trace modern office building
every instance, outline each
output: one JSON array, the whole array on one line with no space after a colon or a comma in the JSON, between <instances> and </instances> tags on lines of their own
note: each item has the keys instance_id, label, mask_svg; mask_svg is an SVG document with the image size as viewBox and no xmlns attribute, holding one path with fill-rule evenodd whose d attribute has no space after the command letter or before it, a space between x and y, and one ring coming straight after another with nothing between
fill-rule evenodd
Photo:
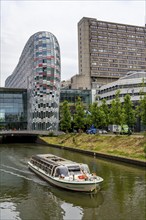
<instances>
[{"instance_id":1,"label":"modern office building","mask_svg":"<svg viewBox=\"0 0 146 220\"><path fill-rule=\"evenodd\" d=\"M25 46L21 55L18 63L13 73L7 78L5 83L5 87L10 88L23 88L27 89L28 117L28 130L58 130L59 114L59 110L60 88L60 71L61 67L60 62L60 51L59 44L55 36L48 32L43 31L36 33L30 37Z\"/></svg>"},{"instance_id":2,"label":"modern office building","mask_svg":"<svg viewBox=\"0 0 146 220\"><path fill-rule=\"evenodd\" d=\"M79 68L79 74L71 78L72 88L76 89L80 88L82 89L86 89L96 88L96 86L100 86L111 82L116 80L121 77L125 76L129 71L146 71L146 27L115 23L102 21L92 18L83 17L78 24L78 46Z\"/></svg>"},{"instance_id":3,"label":"modern office building","mask_svg":"<svg viewBox=\"0 0 146 220\"><path fill-rule=\"evenodd\" d=\"M99 101L103 99L105 99L107 100L107 104L110 104L113 99L115 98L115 95L118 90L120 91L120 95L119 95L121 103L122 102L124 101L124 97L127 93L128 94L131 96L131 101L136 105L140 99L140 96L141 98L142 94L146 94L146 72L128 72L126 76L122 77L119 79L111 83L109 83L100 87L98 93Z\"/></svg>"},{"instance_id":4,"label":"modern office building","mask_svg":"<svg viewBox=\"0 0 146 220\"><path fill-rule=\"evenodd\" d=\"M25 89L16 89L4 88L0 88L0 130L10 129L14 129L21 130L27 129L27 90Z\"/></svg>"}]
</instances>

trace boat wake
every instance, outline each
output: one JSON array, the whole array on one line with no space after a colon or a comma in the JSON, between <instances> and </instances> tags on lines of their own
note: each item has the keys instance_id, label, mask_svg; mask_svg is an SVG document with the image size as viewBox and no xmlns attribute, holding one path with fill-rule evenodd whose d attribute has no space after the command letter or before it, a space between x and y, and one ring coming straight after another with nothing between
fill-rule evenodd
<instances>
[{"instance_id":1,"label":"boat wake","mask_svg":"<svg viewBox=\"0 0 146 220\"><path fill-rule=\"evenodd\" d=\"M17 167L26 168L28 160L28 158L18 159L16 157L10 156L9 155L8 160Z\"/></svg>"},{"instance_id":2,"label":"boat wake","mask_svg":"<svg viewBox=\"0 0 146 220\"><path fill-rule=\"evenodd\" d=\"M8 166L4 164L1 164L2 167L7 168L7 169L0 168L0 171L11 175L16 176L20 178L27 179L25 180L31 181L40 185L47 186L49 186L46 182L37 177L35 174L28 170L29 171L25 170L21 170L14 167ZM7 170L8 169L10 170ZM29 176L26 176L27 175Z\"/></svg>"},{"instance_id":3,"label":"boat wake","mask_svg":"<svg viewBox=\"0 0 146 220\"><path fill-rule=\"evenodd\" d=\"M9 166L2 164L2 166L10 169L24 173L29 174L33 174L28 170L29 171L23 170L22 170Z\"/></svg>"},{"instance_id":4,"label":"boat wake","mask_svg":"<svg viewBox=\"0 0 146 220\"><path fill-rule=\"evenodd\" d=\"M26 179L31 181L32 179L22 175L15 173L14 172L3 169L0 169L1 172L4 172L9 174L14 175L18 177Z\"/></svg>"}]
</instances>

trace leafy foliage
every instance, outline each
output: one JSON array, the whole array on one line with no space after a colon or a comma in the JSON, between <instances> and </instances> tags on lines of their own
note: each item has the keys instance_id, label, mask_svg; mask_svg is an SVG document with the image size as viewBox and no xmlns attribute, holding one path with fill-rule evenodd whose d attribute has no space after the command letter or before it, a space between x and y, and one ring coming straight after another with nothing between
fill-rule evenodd
<instances>
[{"instance_id":1,"label":"leafy foliage","mask_svg":"<svg viewBox=\"0 0 146 220\"><path fill-rule=\"evenodd\" d=\"M145 96L144 94L142 98L141 96L140 105L140 115L143 125L146 125L146 93Z\"/></svg>"},{"instance_id":2,"label":"leafy foliage","mask_svg":"<svg viewBox=\"0 0 146 220\"><path fill-rule=\"evenodd\" d=\"M130 127L132 127L134 125L135 121L135 112L133 106L133 104L131 100L131 96L128 94L126 94L124 98L124 106L123 104L125 115L125 124L126 124Z\"/></svg>"},{"instance_id":3,"label":"leafy foliage","mask_svg":"<svg viewBox=\"0 0 146 220\"><path fill-rule=\"evenodd\" d=\"M139 116L140 117L143 124L144 125L146 126L146 94L144 93L144 89L146 86L146 84L143 78L142 82L142 86L141 84L142 88L140 92L141 97L140 98L139 105L137 107L137 116Z\"/></svg>"},{"instance_id":4,"label":"leafy foliage","mask_svg":"<svg viewBox=\"0 0 146 220\"><path fill-rule=\"evenodd\" d=\"M101 125L103 127L105 127L109 125L109 108L107 104L105 99L103 99L102 102L102 104L100 108L102 120Z\"/></svg>"},{"instance_id":5,"label":"leafy foliage","mask_svg":"<svg viewBox=\"0 0 146 220\"><path fill-rule=\"evenodd\" d=\"M82 104L81 99L82 98L78 97L75 108L74 121L74 126L77 130L81 130L84 129L85 125L85 113L83 103Z\"/></svg>"},{"instance_id":6,"label":"leafy foliage","mask_svg":"<svg viewBox=\"0 0 146 220\"><path fill-rule=\"evenodd\" d=\"M122 111L122 107L119 96L120 92L121 91L117 91L116 96L115 94L115 99L112 100L111 105L109 117L110 117L110 123L113 124L121 125L121 124L123 120Z\"/></svg>"},{"instance_id":7,"label":"leafy foliage","mask_svg":"<svg viewBox=\"0 0 146 220\"><path fill-rule=\"evenodd\" d=\"M100 109L97 102L95 102L91 105L90 110L91 113L90 118L90 122L92 125L93 123L96 128L98 128L101 124L101 114Z\"/></svg>"},{"instance_id":8,"label":"leafy foliage","mask_svg":"<svg viewBox=\"0 0 146 220\"><path fill-rule=\"evenodd\" d=\"M63 105L61 111L61 119L60 126L62 131L64 131L68 132L71 127L71 117L70 110L68 104L69 103L65 100L63 103Z\"/></svg>"}]
</instances>

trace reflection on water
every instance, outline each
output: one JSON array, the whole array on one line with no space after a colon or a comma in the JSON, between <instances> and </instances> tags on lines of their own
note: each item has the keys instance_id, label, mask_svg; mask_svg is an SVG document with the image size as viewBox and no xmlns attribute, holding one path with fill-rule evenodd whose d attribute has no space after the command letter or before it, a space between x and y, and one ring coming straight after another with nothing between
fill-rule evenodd
<instances>
[{"instance_id":1,"label":"reflection on water","mask_svg":"<svg viewBox=\"0 0 146 220\"><path fill-rule=\"evenodd\" d=\"M20 220L19 216L19 212L17 211L16 210L16 204L12 203L14 202L10 202L6 201L8 202L1 202L0 205L0 219L5 220L9 220L7 219L12 220Z\"/></svg>"},{"instance_id":2,"label":"reflection on water","mask_svg":"<svg viewBox=\"0 0 146 220\"><path fill-rule=\"evenodd\" d=\"M0 184L1 188L0 193L0 219L5 220L15 219L44 220L59 220L63 219L70 220L88 219L107 220L144 220L146 215L145 207L146 203L145 197L146 189L146 174L144 169L116 163L91 157L77 153L44 146L33 145L20 145L0 145ZM87 163L92 171L97 173L100 176L104 178L104 180L101 191L96 194L77 193L60 189L52 186L38 177L27 168L27 162L32 155L39 153L50 153L79 162Z\"/></svg>"},{"instance_id":3,"label":"reflection on water","mask_svg":"<svg viewBox=\"0 0 146 220\"><path fill-rule=\"evenodd\" d=\"M63 190L59 188L54 188L54 186L51 190L55 196L59 198L63 201L67 203L70 203L74 205L75 206L82 206L84 208L95 208L102 204L103 202L103 196L101 191L96 193L97 194L91 193L93 194L85 193L77 193L70 191Z\"/></svg>"}]
</instances>

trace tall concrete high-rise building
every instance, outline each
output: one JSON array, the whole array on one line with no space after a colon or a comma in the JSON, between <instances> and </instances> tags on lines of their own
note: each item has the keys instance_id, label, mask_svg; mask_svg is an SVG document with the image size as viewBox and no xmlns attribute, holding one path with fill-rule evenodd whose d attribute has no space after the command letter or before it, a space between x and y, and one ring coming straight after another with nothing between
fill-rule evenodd
<instances>
[{"instance_id":1,"label":"tall concrete high-rise building","mask_svg":"<svg viewBox=\"0 0 146 220\"><path fill-rule=\"evenodd\" d=\"M27 119L28 123L28 129L37 130L58 130L59 112L59 108L60 86L60 71L61 67L60 62L60 51L59 44L55 36L51 33L43 31L36 33L30 37L25 46L21 55L18 63L13 73L7 78L5 83L5 87L12 88L27 88L28 104L28 115Z\"/></svg>"},{"instance_id":2,"label":"tall concrete high-rise building","mask_svg":"<svg viewBox=\"0 0 146 220\"><path fill-rule=\"evenodd\" d=\"M122 24L102 21L98 21L97 19L83 17L78 24L78 46L79 68L79 75L74 76L71 80L72 84L72 88L87 88L89 89L114 81L123 76L130 71L146 71L146 27Z\"/></svg>"}]
</instances>

